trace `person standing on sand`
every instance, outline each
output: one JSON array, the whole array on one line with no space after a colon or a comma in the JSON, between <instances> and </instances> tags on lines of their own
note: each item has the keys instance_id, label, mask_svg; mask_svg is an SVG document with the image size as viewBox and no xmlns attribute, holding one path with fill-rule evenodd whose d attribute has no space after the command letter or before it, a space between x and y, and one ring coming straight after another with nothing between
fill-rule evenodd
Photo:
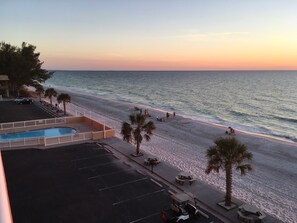
<instances>
[{"instance_id":1,"label":"person standing on sand","mask_svg":"<svg viewBox=\"0 0 297 223\"><path fill-rule=\"evenodd\" d=\"M176 112L173 112L173 116L174 118L176 114L174 113Z\"/></svg>"}]
</instances>

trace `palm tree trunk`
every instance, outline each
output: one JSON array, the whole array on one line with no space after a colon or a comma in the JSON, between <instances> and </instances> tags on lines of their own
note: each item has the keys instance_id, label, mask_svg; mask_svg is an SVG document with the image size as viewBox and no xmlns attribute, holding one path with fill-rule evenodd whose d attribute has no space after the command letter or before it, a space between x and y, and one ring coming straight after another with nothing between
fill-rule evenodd
<instances>
[{"instance_id":1,"label":"palm tree trunk","mask_svg":"<svg viewBox=\"0 0 297 223\"><path fill-rule=\"evenodd\" d=\"M65 116L66 114L66 103L67 102L63 101L64 113Z\"/></svg>"},{"instance_id":2,"label":"palm tree trunk","mask_svg":"<svg viewBox=\"0 0 297 223\"><path fill-rule=\"evenodd\" d=\"M137 140L136 153L136 155L139 155L140 151L140 144L139 140Z\"/></svg>"},{"instance_id":3,"label":"palm tree trunk","mask_svg":"<svg viewBox=\"0 0 297 223\"><path fill-rule=\"evenodd\" d=\"M225 206L231 206L231 202L232 190L232 165L228 164L230 165L227 165L226 170L226 193L225 202Z\"/></svg>"}]
</instances>

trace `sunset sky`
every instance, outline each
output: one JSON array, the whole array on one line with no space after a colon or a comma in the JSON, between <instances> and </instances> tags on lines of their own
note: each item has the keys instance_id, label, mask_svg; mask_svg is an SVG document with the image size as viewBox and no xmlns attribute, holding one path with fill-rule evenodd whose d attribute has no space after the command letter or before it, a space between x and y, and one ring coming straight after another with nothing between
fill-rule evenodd
<instances>
[{"instance_id":1,"label":"sunset sky","mask_svg":"<svg viewBox=\"0 0 297 223\"><path fill-rule=\"evenodd\" d=\"M297 69L297 1L292 0L166 0L10 0L0 0L0 40L15 45L21 46L22 41L35 45L40 53L46 69L101 70L216 70Z\"/></svg>"}]
</instances>

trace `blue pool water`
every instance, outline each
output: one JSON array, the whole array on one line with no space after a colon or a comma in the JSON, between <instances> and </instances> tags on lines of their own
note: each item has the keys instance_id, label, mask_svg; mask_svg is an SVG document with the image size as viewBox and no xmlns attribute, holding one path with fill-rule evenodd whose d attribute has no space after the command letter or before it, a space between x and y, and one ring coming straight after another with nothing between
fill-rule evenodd
<instances>
[{"instance_id":1,"label":"blue pool water","mask_svg":"<svg viewBox=\"0 0 297 223\"><path fill-rule=\"evenodd\" d=\"M54 128L42 129L27 131L20 132L16 133L12 133L0 135L0 141L5 142L5 141L22 139L25 138L46 137L51 137L67 135L76 133L76 130L71 128L65 127L61 128Z\"/></svg>"}]
</instances>

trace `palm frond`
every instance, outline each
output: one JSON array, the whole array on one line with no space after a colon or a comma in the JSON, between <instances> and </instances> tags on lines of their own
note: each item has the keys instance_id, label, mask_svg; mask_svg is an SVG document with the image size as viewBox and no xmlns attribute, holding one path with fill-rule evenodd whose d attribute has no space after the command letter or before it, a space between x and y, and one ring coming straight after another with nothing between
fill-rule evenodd
<instances>
[{"instance_id":1,"label":"palm frond","mask_svg":"<svg viewBox=\"0 0 297 223\"><path fill-rule=\"evenodd\" d=\"M132 128L130 124L126 122L123 122L121 130L121 135L123 136L123 140L128 142L129 143L131 142L132 138L132 134L131 134L133 129Z\"/></svg>"},{"instance_id":2,"label":"palm frond","mask_svg":"<svg viewBox=\"0 0 297 223\"><path fill-rule=\"evenodd\" d=\"M252 169L251 165L249 164L246 164L242 165L238 165L236 168L236 170L239 170L241 175L245 175L247 171L251 171Z\"/></svg>"},{"instance_id":3,"label":"palm frond","mask_svg":"<svg viewBox=\"0 0 297 223\"><path fill-rule=\"evenodd\" d=\"M144 134L144 137L146 141L150 141L151 138L149 134Z\"/></svg>"},{"instance_id":4,"label":"palm frond","mask_svg":"<svg viewBox=\"0 0 297 223\"><path fill-rule=\"evenodd\" d=\"M206 157L208 158L208 164L206 173L213 170L217 172L219 171L219 169L225 170L227 166L231 165L236 164L236 168L241 171L242 174L245 174L245 172L250 170L252 165L248 164L241 164L245 161L248 160L252 160L252 153L248 152L246 147L245 145L240 143L235 137L226 137L224 138L222 137L215 140L215 145L208 148L208 149L206 153Z\"/></svg>"},{"instance_id":5,"label":"palm frond","mask_svg":"<svg viewBox=\"0 0 297 223\"><path fill-rule=\"evenodd\" d=\"M140 112L136 112L129 115L129 119L130 123L124 122L122 125L122 129L121 133L123 136L123 140L130 142L134 141L137 147L137 153L139 152L139 148L143 138L148 141L151 139L152 131L155 130L155 126L153 122L152 121L146 122L146 116Z\"/></svg>"}]
</instances>

